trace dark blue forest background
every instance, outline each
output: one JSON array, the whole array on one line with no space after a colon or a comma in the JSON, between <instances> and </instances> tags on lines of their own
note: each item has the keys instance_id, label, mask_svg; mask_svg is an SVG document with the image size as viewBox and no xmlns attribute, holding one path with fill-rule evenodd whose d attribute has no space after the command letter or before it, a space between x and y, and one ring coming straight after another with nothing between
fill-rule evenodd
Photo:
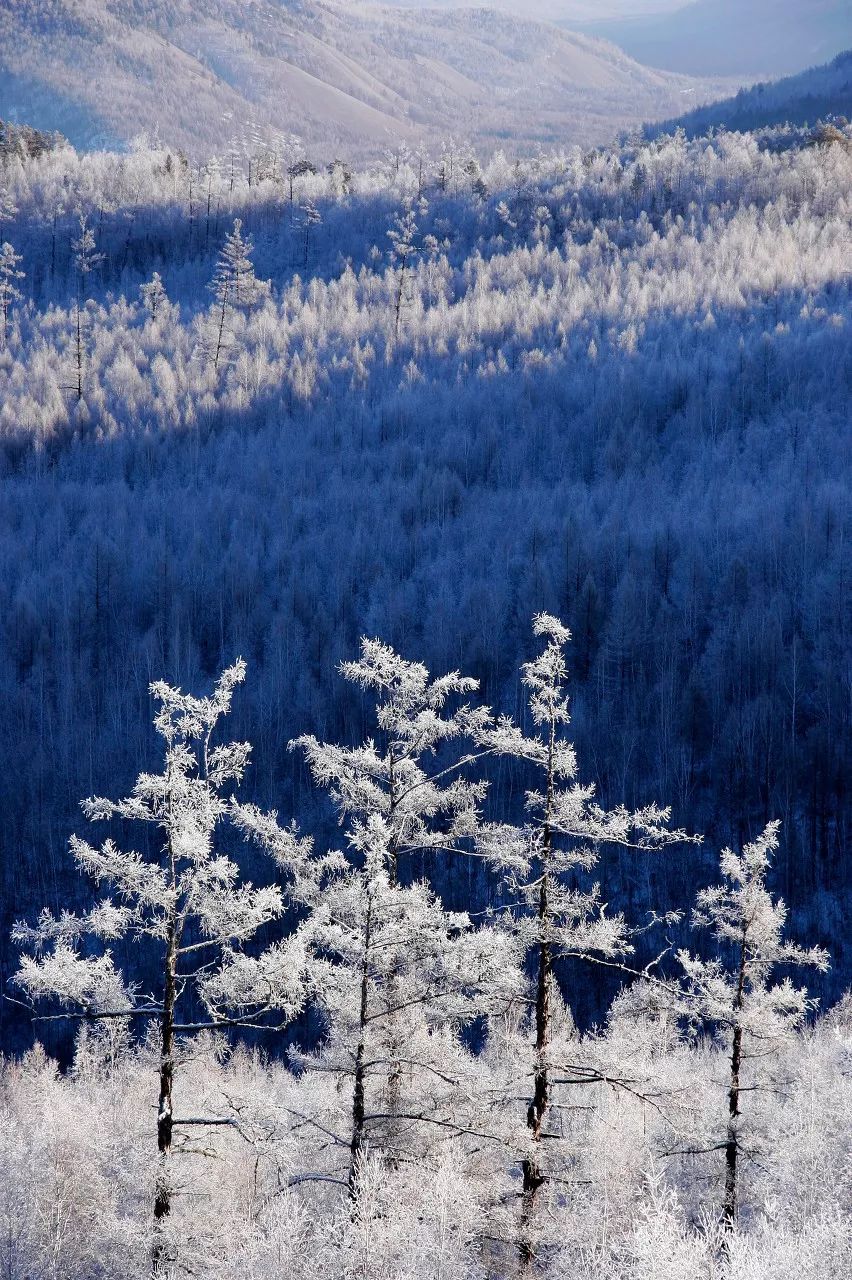
<instances>
[{"instance_id":1,"label":"dark blue forest background","mask_svg":"<svg viewBox=\"0 0 852 1280\"><path fill-rule=\"evenodd\" d=\"M545 609L569 624L574 734L582 778L596 783L604 804L672 804L674 823L705 834L705 844L659 855L607 854L601 866L605 899L638 922L651 910L688 909L696 889L715 878L720 846L756 835L771 817L784 820L774 886L788 900L799 940L829 947L834 967L811 987L827 1003L850 985L850 702L849 277L767 288L721 305L658 306L626 340L605 313L569 327L535 319L537 290L555 287L553 251L568 238L585 274L602 294L655 237L729 237L742 217L742 251L778 193L759 165L793 145L789 135L732 158L714 188L700 144L675 143L683 160L675 183L657 142L577 161L579 177L544 169L522 183L431 190L422 229L442 238L441 284L448 307L468 301L493 265L515 319L466 347L454 335L440 355L418 304L404 314L402 346L387 337L394 293L370 249L382 245L400 203L392 174L367 193L322 198L304 287L303 227L286 194L244 193L241 212L257 266L304 328L288 355L309 362L306 307L345 330L354 297L379 289L374 361L363 378L328 359L315 389L257 385L242 397L196 396L192 424L162 431L151 401L118 386L110 344L144 326L137 286L159 269L175 307L160 323L157 339L169 359L209 301L207 288L228 218L153 194L128 211L92 197L90 221L106 259L91 283L89 403L36 444L20 405L60 395L44 351L68 335L74 294L72 203L20 212L2 230L23 254L30 302L4 361L19 416L3 418L0 568L0 968L4 982L16 966L9 931L14 919L85 904L92 891L72 868L67 836L85 828L78 801L91 794L125 795L139 771L158 767L147 683L161 677L198 693L239 654L248 661L248 680L236 699L230 734L253 742L253 762L242 794L293 818L323 846L339 838L332 813L287 742L303 732L351 744L373 731L369 705L334 670L367 633L439 673L456 668L479 679L483 701L525 719L518 665L532 654L531 615ZM496 893L480 865L458 858L423 867L450 906L482 910ZM564 972L576 1015L587 1025L603 1017L615 980L579 965ZM525 778L507 764L490 766L489 815L520 817ZM17 1046L33 1033L20 1009L0 1001L0 1045ZM801 147L806 176L825 162ZM252 350L252 333L235 327L235 345ZM257 856L248 855L250 875L269 874ZM121 431L106 421L122 401ZM54 1049L63 1033L41 1026ZM686 923L668 936L689 940Z\"/></svg>"}]
</instances>

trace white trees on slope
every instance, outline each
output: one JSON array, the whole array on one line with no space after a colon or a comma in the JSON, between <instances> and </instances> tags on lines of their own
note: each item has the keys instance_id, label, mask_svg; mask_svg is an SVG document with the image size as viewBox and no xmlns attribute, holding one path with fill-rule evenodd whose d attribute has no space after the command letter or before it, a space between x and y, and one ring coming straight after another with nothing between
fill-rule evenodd
<instances>
[{"instance_id":1,"label":"white trees on slope","mask_svg":"<svg viewBox=\"0 0 852 1280\"><path fill-rule=\"evenodd\" d=\"M24 272L18 269L23 257L15 251L11 243L3 242L0 252L0 317L2 317L2 347L6 345L9 311L13 302L21 299L22 295L15 282L24 278Z\"/></svg>"},{"instance_id":2,"label":"white trees on slope","mask_svg":"<svg viewBox=\"0 0 852 1280\"><path fill-rule=\"evenodd\" d=\"M331 1026L322 1067L351 1078L351 1112L347 1182L354 1196L362 1158L369 1145L393 1161L403 1155L400 1126L416 1131L424 1124L461 1134L468 1126L454 1110L458 1100L454 1067L463 1070L464 1055L453 1034L456 1027L474 1018L483 1008L483 991L496 1000L517 990L509 945L493 931L472 931L466 913L447 913L425 883L407 883L401 863L413 854L451 852L468 847L479 826L478 807L485 788L460 776L471 755L444 760L435 754L485 717L452 703L476 688L476 682L454 673L432 680L423 665L407 661L380 642L364 639L359 660L341 664L342 675L376 697L379 736L353 748L322 743L310 735L299 740L317 784L329 791L345 827L354 859L327 887L318 919L318 944L333 968L323 997Z\"/></svg>"},{"instance_id":3,"label":"white trees on slope","mask_svg":"<svg viewBox=\"0 0 852 1280\"><path fill-rule=\"evenodd\" d=\"M247 743L212 744L219 721L229 712L235 687L244 680L245 664L240 660L222 674L211 696L199 699L159 681L150 688L160 705L154 723L166 746L162 774L140 773L131 795L124 800L89 799L82 805L89 820L121 819L146 823L156 829L150 853L123 852L110 838L98 849L76 836L71 843L78 869L109 889L107 895L84 916L44 911L36 927L18 924L15 939L34 954L23 957L15 982L33 1002L49 999L80 1020L151 1018L159 1022L159 1085L153 1258L155 1272L167 1267L171 1249L163 1228L173 1200L169 1162L176 1125L208 1123L197 1118L175 1119L173 1098L178 1036L205 1028L257 1025L276 1013L288 1018L300 1009L305 995L300 937L264 953L262 992L256 979L246 990L242 945L284 910L281 890L241 883L239 867L216 849L219 826L240 821L240 807L225 793L242 779L251 750ZM161 989L148 995L116 966L110 949L94 954L97 944L124 939L154 947ZM295 838L290 843L296 863L303 852ZM178 1020L186 1007L188 1020Z\"/></svg>"},{"instance_id":4,"label":"white trees on slope","mask_svg":"<svg viewBox=\"0 0 852 1280\"><path fill-rule=\"evenodd\" d=\"M685 832L668 828L669 811L652 806L633 812L622 806L607 811L594 802L594 786L578 783L575 751L563 734L570 720L566 690L567 670L564 649L571 635L558 619L543 613L534 617L533 632L545 642L541 654L522 668L532 719L541 732L529 737L507 717L484 724L481 717L470 728L480 747L519 760L536 771L542 783L526 795L527 820L523 826L492 824L478 835L478 849L502 876L507 901L501 914L503 925L534 964L534 1057L532 1065L532 1095L527 1112L528 1143L522 1159L522 1209L519 1248L524 1266L534 1258L533 1219L537 1194L549 1176L542 1147L555 1084L587 1084L601 1078L597 1070L560 1059L559 1018L554 970L556 961L571 956L617 962L632 952L631 929L622 915L609 915L597 884L583 886L578 878L596 868L603 844L649 851L689 839Z\"/></svg>"},{"instance_id":5,"label":"white trees on slope","mask_svg":"<svg viewBox=\"0 0 852 1280\"><path fill-rule=\"evenodd\" d=\"M239 218L234 221L233 229L227 236L220 252L215 273L209 288L217 302L217 318L214 338L210 345L214 370L218 372L220 362L228 345L226 335L227 317L231 309L244 310L256 305L268 294L270 284L257 278L251 258L253 246L251 240L242 236L242 222Z\"/></svg>"},{"instance_id":6,"label":"white trees on slope","mask_svg":"<svg viewBox=\"0 0 852 1280\"><path fill-rule=\"evenodd\" d=\"M759 837L738 853L727 847L722 853L720 863L724 884L701 890L693 917L694 926L710 929L715 939L733 955L733 966L727 967L724 958L705 961L684 951L677 953L687 978L687 1006L694 1019L723 1030L730 1039L730 1068L727 1086L728 1116L725 1140L716 1147L725 1151L724 1224L733 1227L738 1211L738 1157L743 1148L741 1129L742 1092L766 1087L759 1079L743 1084L743 1067L749 1061L765 1063L799 1025L813 1004L804 988L795 987L789 977L772 983L774 969L788 965L810 965L821 971L828 969L828 954L820 948L805 949L782 939L787 913L783 900L774 901L765 884L773 852L778 846L779 821L770 823Z\"/></svg>"}]
</instances>

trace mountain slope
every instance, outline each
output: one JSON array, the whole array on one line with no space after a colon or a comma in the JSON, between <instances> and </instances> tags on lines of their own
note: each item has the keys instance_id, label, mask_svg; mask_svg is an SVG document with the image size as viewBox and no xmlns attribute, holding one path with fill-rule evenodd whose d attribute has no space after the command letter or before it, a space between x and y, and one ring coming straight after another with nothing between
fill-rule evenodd
<instances>
[{"instance_id":1,"label":"mountain slope","mask_svg":"<svg viewBox=\"0 0 852 1280\"><path fill-rule=\"evenodd\" d=\"M694 85L683 78L645 69L607 43L489 10L413 11L313 0L285 0L275 5L248 0L5 0L0 13L0 118L24 119L64 132L77 146L126 141L144 129L194 152L221 148L225 137L253 126L295 132L319 150L366 148L460 131L488 144L509 137L522 144L606 140L620 128L674 113Z\"/></svg>"},{"instance_id":2,"label":"mountain slope","mask_svg":"<svg viewBox=\"0 0 852 1280\"><path fill-rule=\"evenodd\" d=\"M788 123L794 125L813 125L818 121L840 116L852 117L852 49L840 55L828 64L773 83L759 83L731 98L707 105L674 120L647 127L646 133L653 136L679 126L684 129L689 137L696 137L711 128L725 128L742 132Z\"/></svg>"},{"instance_id":3,"label":"mountain slope","mask_svg":"<svg viewBox=\"0 0 852 1280\"><path fill-rule=\"evenodd\" d=\"M849 0L696 0L672 13L594 22L580 29L612 41L643 64L689 74L755 77L784 75L830 59L852 43L852 16Z\"/></svg>"}]
</instances>

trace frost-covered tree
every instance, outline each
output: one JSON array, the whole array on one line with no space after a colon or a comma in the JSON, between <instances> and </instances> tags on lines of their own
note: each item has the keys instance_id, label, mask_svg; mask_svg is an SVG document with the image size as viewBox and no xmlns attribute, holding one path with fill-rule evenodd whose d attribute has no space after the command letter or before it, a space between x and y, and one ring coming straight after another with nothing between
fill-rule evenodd
<instances>
[{"instance_id":1,"label":"frost-covered tree","mask_svg":"<svg viewBox=\"0 0 852 1280\"><path fill-rule=\"evenodd\" d=\"M391 259L395 266L397 275L394 306L395 336L398 340L403 306L406 296L406 289L410 272L414 261L420 250L417 243L418 229L414 208L410 205L402 213L398 214L388 236L391 242Z\"/></svg>"},{"instance_id":2,"label":"frost-covered tree","mask_svg":"<svg viewBox=\"0 0 852 1280\"><path fill-rule=\"evenodd\" d=\"M323 998L331 1026L322 1066L351 1079L351 1109L347 1182L353 1195L363 1155L373 1145L392 1160L404 1154L402 1132L418 1122L460 1132L466 1125L454 1111L452 1060L465 1058L454 1040L454 1028L483 1011L482 994L498 988L509 999L513 989L511 954L503 939L490 931L472 931L465 913L447 913L427 884L411 880L414 857L465 850L478 827L478 807L485 789L462 775L472 756L448 751L482 716L457 702L476 688L476 682L454 673L433 680L422 664L407 661L379 641L363 640L359 659L341 664L342 674L376 699L377 736L356 747L342 747L307 736L298 740L317 784L329 792L346 830L351 859L324 889L316 908L316 942L331 966ZM433 1087L419 1093L428 1077Z\"/></svg>"},{"instance_id":3,"label":"frost-covered tree","mask_svg":"<svg viewBox=\"0 0 852 1280\"><path fill-rule=\"evenodd\" d=\"M599 884L587 880L599 861L602 846L615 845L649 852L687 839L686 832L668 828L669 812L654 805L633 812L622 806L606 810L594 800L595 786L579 782L576 753L564 734L570 721L565 652L571 633L557 618L541 613L534 618L533 633L544 641L541 653L522 667L522 681L528 693L531 719L539 732L529 735L507 717L471 726L480 747L525 764L539 781L526 795L526 822L521 826L495 824L485 827L476 839L479 851L501 875L506 900L499 917L533 967L534 981L532 1092L527 1111L528 1143L522 1159L522 1216L519 1245L522 1261L528 1265L534 1257L533 1218L537 1195L548 1176L545 1141L555 1082L583 1084L598 1074L570 1064L558 1031L565 1023L554 967L567 957L618 963L633 952L631 928L622 914L609 912Z\"/></svg>"},{"instance_id":4,"label":"frost-covered tree","mask_svg":"<svg viewBox=\"0 0 852 1280\"><path fill-rule=\"evenodd\" d=\"M243 956L243 946L264 926L281 915L284 905L281 889L242 882L238 865L219 849L220 828L241 823L240 808L229 794L242 778L251 752L248 743L214 743L214 736L246 671L240 660L221 675L211 696L198 698L158 681L150 689L160 706L153 722L165 745L162 774L141 773L130 796L117 802L99 798L84 801L83 810L92 822L116 818L152 827L148 852L125 852L110 838L98 849L77 836L70 841L76 865L108 892L85 914L43 912L37 925L18 924L14 938L27 950L14 981L33 1003L48 999L78 1020L153 1019L159 1026L158 1167L154 1200L154 1270L167 1270L172 1250L164 1230L172 1201L171 1155L176 1124L204 1124L203 1119L175 1117L173 1099L179 1037L207 1029L265 1024L271 1016L288 1018L301 1008L306 994L300 941L275 947L250 964ZM143 991L137 978L118 967L108 944L123 939L157 956L157 990ZM293 838L290 846L297 860L300 846Z\"/></svg>"},{"instance_id":5,"label":"frost-covered tree","mask_svg":"<svg viewBox=\"0 0 852 1280\"><path fill-rule=\"evenodd\" d=\"M168 300L165 287L159 273L155 271L150 281L140 285L140 294L144 304L150 312L152 319L156 319L158 309Z\"/></svg>"},{"instance_id":6,"label":"frost-covered tree","mask_svg":"<svg viewBox=\"0 0 852 1280\"><path fill-rule=\"evenodd\" d=\"M686 1005L692 1019L722 1031L730 1046L727 1092L728 1114L725 1138L718 1146L725 1151L725 1181L722 1214L724 1223L731 1228L737 1217L739 1193L739 1155L748 1149L743 1140L742 1105L743 1093L765 1087L768 1063L790 1039L814 1005L804 988L795 986L789 977L773 980L778 967L807 965L824 972L829 966L828 954L821 948L806 949L782 938L788 913L782 900L774 900L766 885L773 852L777 849L780 822L774 821L739 853L727 847L720 856L723 884L700 891L692 920L696 928L708 929L724 949L723 957L705 961L682 949L678 954L687 980ZM743 1080L746 1065L752 1066L755 1079Z\"/></svg>"},{"instance_id":7,"label":"frost-covered tree","mask_svg":"<svg viewBox=\"0 0 852 1280\"><path fill-rule=\"evenodd\" d=\"M19 269L23 257L15 251L11 243L5 241L0 248L0 316L2 316L2 345L5 346L6 342L9 313L12 304L16 301L21 299L22 295L15 282L24 278L25 273Z\"/></svg>"},{"instance_id":8,"label":"frost-covered tree","mask_svg":"<svg viewBox=\"0 0 852 1280\"><path fill-rule=\"evenodd\" d=\"M74 314L75 322L73 383L68 389L73 391L78 402L82 400L84 367L86 359L85 306L89 291L91 274L105 261L105 254L98 250L94 233L88 224L87 214L80 214L79 219L79 235L71 244L76 283Z\"/></svg>"},{"instance_id":9,"label":"frost-covered tree","mask_svg":"<svg viewBox=\"0 0 852 1280\"><path fill-rule=\"evenodd\" d=\"M231 309L247 310L261 301L269 291L268 283L257 278L251 258L252 241L242 235L242 220L237 218L220 251L214 277L209 287L215 298L217 305L214 341L210 344L214 370L218 371L220 363L228 346L227 333L227 319Z\"/></svg>"},{"instance_id":10,"label":"frost-covered tree","mask_svg":"<svg viewBox=\"0 0 852 1280\"><path fill-rule=\"evenodd\" d=\"M312 201L308 199L302 205L300 210L302 227L304 235L303 246L303 271L307 272L309 260L311 236L313 228L319 226L322 222L322 216Z\"/></svg>"}]
</instances>

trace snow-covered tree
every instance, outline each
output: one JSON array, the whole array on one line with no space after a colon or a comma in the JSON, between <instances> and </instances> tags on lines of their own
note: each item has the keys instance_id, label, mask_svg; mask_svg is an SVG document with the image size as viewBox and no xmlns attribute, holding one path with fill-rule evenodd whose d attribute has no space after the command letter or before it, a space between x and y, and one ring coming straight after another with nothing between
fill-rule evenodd
<instances>
[{"instance_id":1,"label":"snow-covered tree","mask_svg":"<svg viewBox=\"0 0 852 1280\"><path fill-rule=\"evenodd\" d=\"M79 235L72 242L73 261L77 280L78 296L85 299L89 289L89 279L94 270L104 262L106 255L98 250L95 235L89 226L87 216L82 213L79 218Z\"/></svg>"},{"instance_id":2,"label":"snow-covered tree","mask_svg":"<svg viewBox=\"0 0 852 1280\"><path fill-rule=\"evenodd\" d=\"M771 822L756 840L745 845L740 854L727 847L720 856L723 884L700 891L692 920L696 928L708 929L724 950L722 957L706 961L682 949L678 954L687 979L687 1008L692 1019L722 1031L730 1048L727 1090L728 1115L725 1139L718 1146L725 1151L725 1178L722 1219L730 1228L737 1219L739 1193L739 1155L749 1150L743 1130L742 1111L743 1093L767 1087L766 1075L769 1064L814 1006L805 988L795 986L789 977L773 980L778 967L807 965L824 972L829 966L828 954L821 948L805 949L783 937L788 912L782 900L775 900L766 885L773 852L778 848L779 821ZM744 1073L750 1066L754 1077L744 1081Z\"/></svg>"},{"instance_id":3,"label":"snow-covered tree","mask_svg":"<svg viewBox=\"0 0 852 1280\"><path fill-rule=\"evenodd\" d=\"M602 846L615 845L643 851L657 850L687 840L686 832L668 828L669 812L654 805L633 812L622 806L607 810L594 801L595 786L579 782L576 753L564 734L570 721L565 652L571 633L557 618L541 613L534 618L533 633L544 642L540 655L523 665L522 681L528 692L530 715L539 732L527 735L506 716L484 725L480 717L471 730L480 747L525 764L539 781L526 795L527 819L521 827L502 823L486 826L477 837L478 850L501 875L507 900L499 918L534 966L532 1094L527 1111L528 1144L522 1159L522 1216L519 1245L522 1261L528 1265L535 1256L533 1218L538 1193L548 1178L545 1140L555 1081L583 1084L597 1075L567 1063L571 1051L560 1041L559 1028L567 1026L554 970L558 962L568 957L618 963L632 953L631 928L622 914L609 912L599 884L586 880L599 861Z\"/></svg>"},{"instance_id":4,"label":"snow-covered tree","mask_svg":"<svg viewBox=\"0 0 852 1280\"><path fill-rule=\"evenodd\" d=\"M312 736L299 739L317 784L329 792L346 830L351 859L324 889L315 909L315 937L331 968L323 997L331 1031L321 1065L351 1080L351 1110L347 1182L353 1195L362 1159L370 1147L393 1160L405 1154L403 1134L419 1123L461 1133L466 1124L454 1110L464 1053L455 1042L454 1029L484 1011L487 999L511 999L515 990L511 948L493 931L473 931L466 913L447 913L427 884L411 880L415 857L467 850L478 825L478 807L485 789L462 776L471 755L446 752L482 716L457 702L477 686L456 672L433 680L422 664L407 661L379 641L363 640L359 659L341 664L341 674L375 698L378 735L353 748L322 743Z\"/></svg>"},{"instance_id":5,"label":"snow-covered tree","mask_svg":"<svg viewBox=\"0 0 852 1280\"><path fill-rule=\"evenodd\" d=\"M90 278L95 269L105 261L105 254L98 250L95 236L84 213L79 218L79 236L71 242L72 256L77 285L74 308L74 351L73 382L65 389L73 391L78 402L82 400L84 389L84 370L87 354L86 317L85 305L90 287Z\"/></svg>"},{"instance_id":6,"label":"snow-covered tree","mask_svg":"<svg viewBox=\"0 0 852 1280\"><path fill-rule=\"evenodd\" d=\"M140 294L144 304L150 312L152 319L156 319L158 309L167 299L167 293L159 272L154 271L150 281L140 285Z\"/></svg>"},{"instance_id":7,"label":"snow-covered tree","mask_svg":"<svg viewBox=\"0 0 852 1280\"><path fill-rule=\"evenodd\" d=\"M0 316L2 316L2 345L5 347L10 307L14 302L21 299L22 295L15 282L24 278L25 273L19 269L22 257L9 242L4 242L0 248Z\"/></svg>"},{"instance_id":8,"label":"snow-covered tree","mask_svg":"<svg viewBox=\"0 0 852 1280\"><path fill-rule=\"evenodd\" d=\"M229 345L226 326L229 313L232 309L247 310L256 305L268 294L270 284L257 278L251 258L252 241L242 235L242 220L237 218L220 251L214 277L209 287L217 302L215 336L210 345L214 370L218 371L220 363Z\"/></svg>"},{"instance_id":9,"label":"snow-covered tree","mask_svg":"<svg viewBox=\"0 0 852 1280\"><path fill-rule=\"evenodd\" d=\"M399 337L402 310L406 295L406 289L410 272L414 261L420 250L417 243L418 229L414 208L409 204L406 209L395 218L394 225L388 233L391 244L391 259L396 268L397 276L394 307L395 329L395 338Z\"/></svg>"},{"instance_id":10,"label":"snow-covered tree","mask_svg":"<svg viewBox=\"0 0 852 1280\"><path fill-rule=\"evenodd\" d=\"M240 809L228 793L242 778L251 752L248 743L214 743L214 733L231 706L234 690L245 678L245 664L239 661L222 673L211 696L198 698L158 681L150 689L160 706L153 722L165 745L162 774L141 773L129 798L118 801L97 798L84 801L83 810L92 822L116 818L153 827L148 853L123 852L111 838L98 849L77 836L70 843L79 870L109 891L85 914L43 912L36 926L18 924L14 938L27 950L14 981L33 1003L48 999L77 1020L153 1019L159 1026L158 1168L154 1201L154 1263L156 1271L166 1270L172 1252L163 1228L172 1204L171 1152L176 1125L203 1124L203 1119L175 1117L173 1100L179 1037L202 1030L287 1020L303 1006L306 990L301 943L276 946L252 963L244 959L243 946L265 925L281 916L284 905L281 889L242 882L238 865L218 848L220 827L241 823ZM157 990L143 991L137 978L118 967L108 944L124 938L157 955ZM297 862L301 855L295 836L289 844Z\"/></svg>"},{"instance_id":11,"label":"snow-covered tree","mask_svg":"<svg viewBox=\"0 0 852 1280\"><path fill-rule=\"evenodd\" d=\"M307 198L300 208L300 222L304 233L303 250L303 271L307 272L309 261L311 235L313 228L322 224L322 217L319 211L311 200Z\"/></svg>"}]
</instances>

